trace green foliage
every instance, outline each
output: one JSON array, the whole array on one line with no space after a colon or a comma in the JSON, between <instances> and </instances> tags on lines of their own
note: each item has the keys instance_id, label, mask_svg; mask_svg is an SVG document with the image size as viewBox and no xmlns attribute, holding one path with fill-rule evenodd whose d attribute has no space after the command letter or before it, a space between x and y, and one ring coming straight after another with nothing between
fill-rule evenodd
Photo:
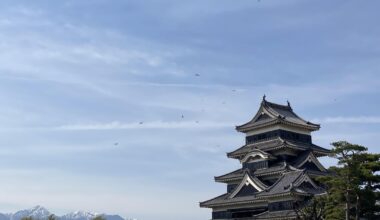
<instances>
[{"instance_id":1,"label":"green foliage","mask_svg":"<svg viewBox=\"0 0 380 220\"><path fill-rule=\"evenodd\" d=\"M29 216L25 217L22 217L21 220L33 220L33 217Z\"/></svg>"},{"instance_id":2,"label":"green foliage","mask_svg":"<svg viewBox=\"0 0 380 220\"><path fill-rule=\"evenodd\" d=\"M49 215L47 220L56 220L56 216L54 214L50 214L52 215Z\"/></svg>"},{"instance_id":3,"label":"green foliage","mask_svg":"<svg viewBox=\"0 0 380 220\"><path fill-rule=\"evenodd\" d=\"M345 218L345 211L344 213L345 208L342 197L344 196L340 196L339 198L334 198L334 196L328 195L325 196L326 199L324 215L324 219L329 220L341 220Z\"/></svg>"},{"instance_id":4,"label":"green foliage","mask_svg":"<svg viewBox=\"0 0 380 220\"><path fill-rule=\"evenodd\" d=\"M323 220L325 215L325 210L327 199L327 197L323 196L316 196L311 198L306 202L306 205L304 202L296 203L295 206L295 210L298 219L319 220Z\"/></svg>"},{"instance_id":5,"label":"green foliage","mask_svg":"<svg viewBox=\"0 0 380 220\"><path fill-rule=\"evenodd\" d=\"M357 219L364 217L370 220L379 218L379 216L375 216L375 213L379 211L380 207L375 203L379 198L379 193L375 191L380 188L380 175L376 172L380 171L380 154L372 154L367 152L367 148L360 145L352 144L345 141L341 141L332 143L334 157L338 159L338 166L330 167L329 170L333 175L319 178L318 180L327 186L328 190L327 199L325 205L325 220L344 219Z\"/></svg>"},{"instance_id":6,"label":"green foliage","mask_svg":"<svg viewBox=\"0 0 380 220\"><path fill-rule=\"evenodd\" d=\"M104 216L100 215L95 217L91 220L106 220L106 218Z\"/></svg>"}]
</instances>

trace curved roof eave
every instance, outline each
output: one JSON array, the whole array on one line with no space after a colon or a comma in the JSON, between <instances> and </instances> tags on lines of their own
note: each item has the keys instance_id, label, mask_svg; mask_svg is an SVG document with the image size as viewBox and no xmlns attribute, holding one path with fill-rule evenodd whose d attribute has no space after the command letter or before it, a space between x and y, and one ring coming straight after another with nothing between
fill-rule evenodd
<instances>
[{"instance_id":1,"label":"curved roof eave","mask_svg":"<svg viewBox=\"0 0 380 220\"><path fill-rule=\"evenodd\" d=\"M236 130L240 132L245 132L252 129L264 127L280 121L278 120L282 120L290 125L295 126L299 126L305 129L312 131L318 130L321 126L318 124L312 123L303 119L303 118L297 115L290 106L290 104L287 106L269 102L263 99L257 112L253 118L248 122L242 125L236 126ZM273 120L267 120L269 121L259 124L255 124L256 120L263 114L267 114ZM280 113L279 110L275 110L275 108L281 109L281 111L287 112L296 120L300 121L300 123L293 122L287 119L286 115Z\"/></svg>"}]
</instances>

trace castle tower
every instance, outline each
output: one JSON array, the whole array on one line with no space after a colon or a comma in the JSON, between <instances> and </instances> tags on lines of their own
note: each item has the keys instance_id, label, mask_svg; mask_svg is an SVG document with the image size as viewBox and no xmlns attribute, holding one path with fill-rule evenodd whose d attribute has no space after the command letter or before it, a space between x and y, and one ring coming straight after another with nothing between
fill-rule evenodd
<instances>
[{"instance_id":1,"label":"castle tower","mask_svg":"<svg viewBox=\"0 0 380 220\"><path fill-rule=\"evenodd\" d=\"M258 111L252 120L245 124L236 127L236 130L246 134L245 145L232 152L227 153L227 157L239 160L243 167L227 174L215 177L215 182L226 183L228 192L215 198L200 203L200 207L212 208L212 219L235 220L242 219L246 220L255 219L296 219L295 205L301 203L312 196L325 193L324 189L315 181L315 177L326 175L327 171L318 160L318 157L329 155L330 150L312 144L311 132L319 130L320 125L306 121L293 112L289 102L285 106L266 101L264 96Z\"/></svg>"}]
</instances>

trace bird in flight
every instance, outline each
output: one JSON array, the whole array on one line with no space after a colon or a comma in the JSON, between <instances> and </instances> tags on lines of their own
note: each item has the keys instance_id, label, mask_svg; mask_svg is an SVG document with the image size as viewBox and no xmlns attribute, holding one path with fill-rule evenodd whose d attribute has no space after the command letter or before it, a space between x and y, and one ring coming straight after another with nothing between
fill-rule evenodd
<instances>
[{"instance_id":1,"label":"bird in flight","mask_svg":"<svg viewBox=\"0 0 380 220\"><path fill-rule=\"evenodd\" d=\"M200 74L196 73L198 74L195 74L196 77L200 77Z\"/></svg>"},{"instance_id":2,"label":"bird in flight","mask_svg":"<svg viewBox=\"0 0 380 220\"><path fill-rule=\"evenodd\" d=\"M139 125L143 124L143 121L142 121L138 123L141 124Z\"/></svg>"}]
</instances>

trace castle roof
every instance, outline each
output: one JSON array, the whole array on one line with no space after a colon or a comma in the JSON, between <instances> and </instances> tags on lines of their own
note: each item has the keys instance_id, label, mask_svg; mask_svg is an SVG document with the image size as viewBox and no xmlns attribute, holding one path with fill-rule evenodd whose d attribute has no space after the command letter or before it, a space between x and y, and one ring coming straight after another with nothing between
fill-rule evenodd
<instances>
[{"instance_id":1,"label":"castle roof","mask_svg":"<svg viewBox=\"0 0 380 220\"><path fill-rule=\"evenodd\" d=\"M296 171L300 170L292 166L285 162L284 162L279 165L275 166L272 166L266 169L260 169L255 171L254 174L254 175L259 177L260 176L264 176L280 174L290 171Z\"/></svg>"},{"instance_id":2,"label":"castle roof","mask_svg":"<svg viewBox=\"0 0 380 220\"><path fill-rule=\"evenodd\" d=\"M315 124L305 120L297 115L293 110L288 101L288 105L281 105L274 103L266 101L264 96L258 111L251 121L239 126L236 126L236 129L241 132L247 132L259 128L270 126L277 124L284 124L292 126L297 127L310 131L314 131L320 128L320 124Z\"/></svg>"},{"instance_id":3,"label":"castle roof","mask_svg":"<svg viewBox=\"0 0 380 220\"><path fill-rule=\"evenodd\" d=\"M310 150L314 152L316 156L323 156L328 155L332 152L330 150L326 149L311 143L307 143L294 141L290 140L285 140L279 137L275 137L275 138L244 145L238 149L234 151L227 153L227 156L231 158L239 158L246 155L246 154L255 149L258 149L267 152L267 151L271 151L283 148L287 148L304 151L306 150Z\"/></svg>"},{"instance_id":4,"label":"castle roof","mask_svg":"<svg viewBox=\"0 0 380 220\"><path fill-rule=\"evenodd\" d=\"M214 177L215 181L218 182L228 182L237 180L241 180L244 176L245 172L245 170L241 168L239 169L238 169L229 173L219 176Z\"/></svg>"},{"instance_id":5,"label":"castle roof","mask_svg":"<svg viewBox=\"0 0 380 220\"><path fill-rule=\"evenodd\" d=\"M281 176L273 185L262 190L252 195L242 196L234 196L239 188L235 189L233 193L227 193L207 201L199 203L201 207L213 207L217 206L233 204L252 203L262 203L268 201L268 198L273 197L278 197L287 196L295 194L304 195L306 196L312 194L320 194L325 193L325 190L316 185L305 170L296 170L294 171L284 172ZM312 187L304 187L302 183L308 183ZM245 184L245 181L242 181L240 185ZM258 179L251 179L256 182ZM248 177L253 178L249 174Z\"/></svg>"},{"instance_id":6,"label":"castle roof","mask_svg":"<svg viewBox=\"0 0 380 220\"><path fill-rule=\"evenodd\" d=\"M265 200L259 200L255 195L239 197L228 198L230 194L231 193L226 193L224 194L214 198L200 203L200 206L203 207L211 207L222 206L230 204L234 204L259 203L264 203L267 201Z\"/></svg>"},{"instance_id":7,"label":"castle roof","mask_svg":"<svg viewBox=\"0 0 380 220\"><path fill-rule=\"evenodd\" d=\"M318 187L314 182L309 176L305 170L301 170L297 171L292 171L283 173L282 175L273 185L257 195L258 198L277 196L282 195L294 193L303 194L307 195L308 194L320 194L326 191L322 188ZM314 188L303 187L300 185L305 182L311 184Z\"/></svg>"},{"instance_id":8,"label":"castle roof","mask_svg":"<svg viewBox=\"0 0 380 220\"><path fill-rule=\"evenodd\" d=\"M255 171L251 173L254 176L260 177L264 176L275 175L279 175L285 172L300 170L295 167L284 162L275 165L268 168L255 170ZM219 176L215 177L215 181L225 183L239 180L243 179L246 171L247 173L249 169L243 169L241 168L226 174Z\"/></svg>"},{"instance_id":9,"label":"castle roof","mask_svg":"<svg viewBox=\"0 0 380 220\"><path fill-rule=\"evenodd\" d=\"M281 220L296 219L297 215L294 210L283 210L279 211L273 211L271 212L267 211L260 214L256 215L251 219L253 220L269 219L272 220ZM245 220L252 220L249 218Z\"/></svg>"},{"instance_id":10,"label":"castle roof","mask_svg":"<svg viewBox=\"0 0 380 220\"><path fill-rule=\"evenodd\" d=\"M317 158L316 158L311 150L310 150L302 153L293 163L294 166L298 168L301 168L305 163L310 162L315 164L315 166L317 166L319 170L323 172L326 171L326 170L323 165L319 162Z\"/></svg>"}]
</instances>

